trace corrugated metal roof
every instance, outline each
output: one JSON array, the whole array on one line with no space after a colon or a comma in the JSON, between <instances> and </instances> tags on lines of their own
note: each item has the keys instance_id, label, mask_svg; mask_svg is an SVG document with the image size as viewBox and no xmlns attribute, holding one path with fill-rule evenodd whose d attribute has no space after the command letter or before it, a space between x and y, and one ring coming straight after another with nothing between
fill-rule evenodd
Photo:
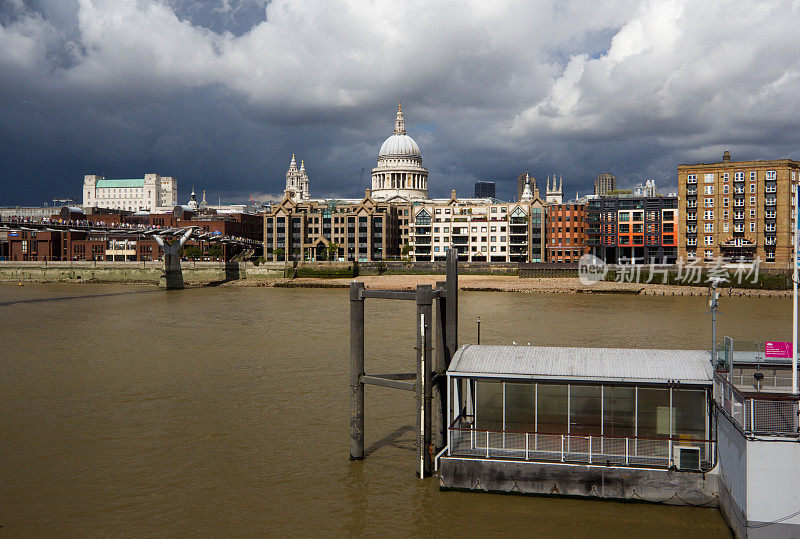
<instances>
[{"instance_id":1,"label":"corrugated metal roof","mask_svg":"<svg viewBox=\"0 0 800 539\"><path fill-rule=\"evenodd\" d=\"M136 188L144 186L144 179L101 179L96 182L96 188Z\"/></svg>"},{"instance_id":2,"label":"corrugated metal roof","mask_svg":"<svg viewBox=\"0 0 800 539\"><path fill-rule=\"evenodd\" d=\"M682 383L711 384L713 372L708 351L696 350L620 349L606 348L546 347L521 346L464 345L457 351L448 370L448 374L516 378L545 378L566 380L663 383L677 381Z\"/></svg>"}]
</instances>

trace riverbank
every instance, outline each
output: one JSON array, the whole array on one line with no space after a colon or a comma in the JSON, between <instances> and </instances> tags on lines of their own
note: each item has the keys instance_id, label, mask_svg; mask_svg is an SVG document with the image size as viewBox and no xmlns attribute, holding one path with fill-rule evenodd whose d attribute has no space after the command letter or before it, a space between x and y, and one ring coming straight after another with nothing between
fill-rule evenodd
<instances>
[{"instance_id":1,"label":"riverbank","mask_svg":"<svg viewBox=\"0 0 800 539\"><path fill-rule=\"evenodd\" d=\"M376 289L409 290L419 285L432 285L445 279L444 274L394 274L329 277L303 277L287 278L288 272L282 263L271 263L258 265L187 261L183 265L184 281L188 287L216 286L302 288L347 288L353 280L364 282L366 287ZM576 277L541 277L521 278L516 275L461 274L459 275L460 289L467 291L586 294L625 294L679 296L691 296L706 295L707 287L691 286L602 281L587 286ZM92 283L157 285L163 271L163 263L158 261L149 262L27 263L0 263L0 282L45 283ZM719 290L723 296L742 297L791 297L791 291L775 290L725 288Z\"/></svg>"},{"instance_id":2,"label":"riverbank","mask_svg":"<svg viewBox=\"0 0 800 539\"><path fill-rule=\"evenodd\" d=\"M521 279L515 276L459 275L459 290L470 291L539 293L602 294L623 294L677 296L695 296L707 294L707 287L697 287L639 283L599 282L589 285L584 284L577 278L533 278ZM243 280L226 282L222 286L264 286L294 288L348 288L353 281L363 282L368 289L410 290L419 285L428 285L435 286L436 281L444 281L445 275L381 275L379 276L362 276L354 278L306 278L262 280ZM720 289L721 294L733 297L791 297L791 292L781 291L742 289Z\"/></svg>"}]
</instances>

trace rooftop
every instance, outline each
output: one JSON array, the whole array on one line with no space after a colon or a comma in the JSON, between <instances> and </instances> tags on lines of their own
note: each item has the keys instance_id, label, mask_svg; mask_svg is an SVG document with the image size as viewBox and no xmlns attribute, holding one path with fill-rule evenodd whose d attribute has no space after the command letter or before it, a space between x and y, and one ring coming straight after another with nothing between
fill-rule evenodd
<instances>
[{"instance_id":1,"label":"rooftop","mask_svg":"<svg viewBox=\"0 0 800 539\"><path fill-rule=\"evenodd\" d=\"M134 188L143 187L144 183L144 179L101 179L96 182L96 188Z\"/></svg>"},{"instance_id":2,"label":"rooftop","mask_svg":"<svg viewBox=\"0 0 800 539\"><path fill-rule=\"evenodd\" d=\"M477 345L464 345L456 352L447 374L463 376L515 378L558 379L566 381L648 383L658 383L679 382L683 384L710 385L714 376L708 350L672 350L515 346Z\"/></svg>"}]
</instances>

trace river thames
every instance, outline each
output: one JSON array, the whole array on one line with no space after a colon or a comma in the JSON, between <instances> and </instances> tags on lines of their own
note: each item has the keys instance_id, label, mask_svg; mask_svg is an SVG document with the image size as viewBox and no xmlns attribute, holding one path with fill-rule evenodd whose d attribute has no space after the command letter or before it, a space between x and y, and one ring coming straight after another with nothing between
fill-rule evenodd
<instances>
[{"instance_id":1,"label":"river thames","mask_svg":"<svg viewBox=\"0 0 800 539\"><path fill-rule=\"evenodd\" d=\"M0 457L0 533L15 535L255 535L541 535L729 537L729 529L717 510L630 503L440 491L436 479L415 479L414 394L369 386L366 390L366 460L349 462L348 353L348 290L217 287L168 292L145 286L0 284L0 338L3 375L0 379ZM660 348L709 348L710 322L703 297L465 292L460 295L460 343L476 342L475 317L481 316L481 343ZM366 372L414 371L414 304L370 299L366 307ZM748 340L790 340L792 300L721 297L718 335Z\"/></svg>"}]
</instances>

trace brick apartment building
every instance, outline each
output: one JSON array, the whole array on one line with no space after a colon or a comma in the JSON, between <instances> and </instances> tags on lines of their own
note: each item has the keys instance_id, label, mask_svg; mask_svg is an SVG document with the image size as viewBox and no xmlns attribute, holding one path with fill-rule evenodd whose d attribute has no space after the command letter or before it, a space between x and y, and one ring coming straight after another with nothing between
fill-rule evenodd
<instances>
[{"instance_id":1,"label":"brick apartment building","mask_svg":"<svg viewBox=\"0 0 800 539\"><path fill-rule=\"evenodd\" d=\"M725 262L752 261L757 257L769 267L789 268L793 249L795 187L800 177L800 162L787 159L732 162L730 153L726 149L721 162L713 163L683 164L678 166L678 180L680 208L678 256L685 259L709 262L721 257Z\"/></svg>"},{"instance_id":2,"label":"brick apartment building","mask_svg":"<svg viewBox=\"0 0 800 539\"><path fill-rule=\"evenodd\" d=\"M547 262L578 262L581 256L589 251L586 227L586 206L582 203L563 204L554 203L546 205L546 252Z\"/></svg>"}]
</instances>

